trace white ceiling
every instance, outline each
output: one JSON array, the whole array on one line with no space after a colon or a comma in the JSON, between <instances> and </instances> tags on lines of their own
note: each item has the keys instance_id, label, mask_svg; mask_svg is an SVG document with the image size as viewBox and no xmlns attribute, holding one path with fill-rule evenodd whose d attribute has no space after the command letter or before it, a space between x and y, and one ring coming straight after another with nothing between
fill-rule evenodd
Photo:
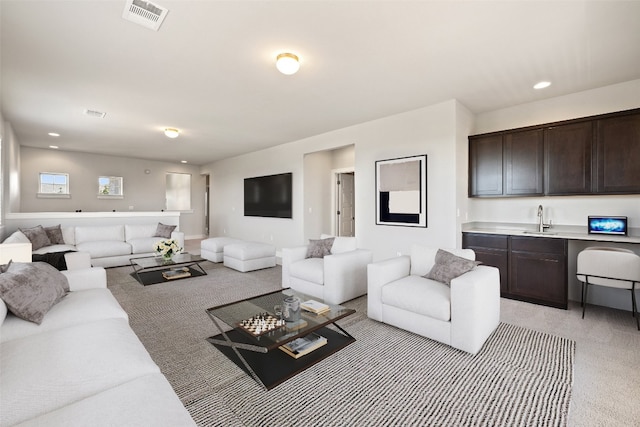
<instances>
[{"instance_id":1,"label":"white ceiling","mask_svg":"<svg viewBox=\"0 0 640 427\"><path fill-rule=\"evenodd\" d=\"M125 0L50 0L46 1L0 0L1 84L2 114L11 124L21 144L40 148L55 144L62 149L170 161L184 160L199 165L456 98L475 114L640 78L640 1L252 1L158 0L153 2L170 10L158 33L122 19ZM301 70L294 76L281 75L273 65L277 52L293 52L301 57ZM168 140L160 130L175 126L183 132L177 140ZM539 80L552 80L552 86L540 92L531 88ZM105 119L84 116L85 109L107 112ZM48 131L62 134L57 138L48 137Z\"/></svg>"}]
</instances>

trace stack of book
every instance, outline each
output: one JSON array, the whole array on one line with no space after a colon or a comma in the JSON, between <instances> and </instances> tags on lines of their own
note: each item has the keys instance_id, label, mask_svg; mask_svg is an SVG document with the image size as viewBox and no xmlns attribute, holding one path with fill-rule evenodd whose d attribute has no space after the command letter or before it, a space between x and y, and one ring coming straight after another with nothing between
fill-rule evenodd
<instances>
[{"instance_id":1,"label":"stack of book","mask_svg":"<svg viewBox=\"0 0 640 427\"><path fill-rule=\"evenodd\" d=\"M284 345L279 347L285 353L297 359L327 344L327 339L315 333L312 333L308 335L294 340Z\"/></svg>"},{"instance_id":2,"label":"stack of book","mask_svg":"<svg viewBox=\"0 0 640 427\"><path fill-rule=\"evenodd\" d=\"M330 311L330 307L327 305L314 300L309 300L302 303L301 302L301 307L303 310L311 312L317 314L322 314L326 312Z\"/></svg>"},{"instance_id":3,"label":"stack of book","mask_svg":"<svg viewBox=\"0 0 640 427\"><path fill-rule=\"evenodd\" d=\"M188 268L180 268L182 269L167 270L169 271L162 272L162 276L167 280L168 280L183 278L192 276Z\"/></svg>"}]
</instances>

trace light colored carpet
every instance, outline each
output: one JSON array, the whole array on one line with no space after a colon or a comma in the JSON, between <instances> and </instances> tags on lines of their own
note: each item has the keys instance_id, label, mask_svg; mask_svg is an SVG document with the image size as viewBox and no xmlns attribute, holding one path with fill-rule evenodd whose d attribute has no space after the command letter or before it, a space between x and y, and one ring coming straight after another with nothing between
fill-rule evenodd
<instances>
[{"instance_id":1,"label":"light colored carpet","mask_svg":"<svg viewBox=\"0 0 640 427\"><path fill-rule=\"evenodd\" d=\"M130 268L108 269L109 287L130 316L130 323L197 423L204 426L248 426L457 425L566 426L573 376L572 369L576 343L570 340L503 323L490 338L481 352L474 356L399 329L366 318L366 296L345 304L358 312L340 322L358 341L268 392L204 339L218 332L205 312L206 308L278 289L280 267L249 273L240 273L206 262L209 276L143 287L129 276Z\"/></svg>"}]
</instances>

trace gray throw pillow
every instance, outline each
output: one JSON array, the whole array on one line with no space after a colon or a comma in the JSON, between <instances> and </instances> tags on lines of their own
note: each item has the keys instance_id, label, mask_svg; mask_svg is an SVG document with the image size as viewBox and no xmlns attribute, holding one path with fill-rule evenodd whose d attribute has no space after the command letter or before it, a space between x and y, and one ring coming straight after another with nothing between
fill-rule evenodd
<instances>
[{"instance_id":1,"label":"gray throw pillow","mask_svg":"<svg viewBox=\"0 0 640 427\"><path fill-rule=\"evenodd\" d=\"M153 237L171 238L171 233L175 230L176 226L177 225L167 225L160 223L159 222L155 233Z\"/></svg>"},{"instance_id":2,"label":"gray throw pillow","mask_svg":"<svg viewBox=\"0 0 640 427\"><path fill-rule=\"evenodd\" d=\"M50 309L54 305L64 297L69 290L67 278L48 263L36 262L34 263L12 263L7 272L0 274L0 297L5 303L10 311L15 315L23 319L37 324L41 323L45 315Z\"/></svg>"},{"instance_id":3,"label":"gray throw pillow","mask_svg":"<svg viewBox=\"0 0 640 427\"><path fill-rule=\"evenodd\" d=\"M36 250L46 246L50 246L51 242L44 228L40 225L30 228L20 228L20 230L29 240L32 244L32 250Z\"/></svg>"},{"instance_id":4,"label":"gray throw pillow","mask_svg":"<svg viewBox=\"0 0 640 427\"><path fill-rule=\"evenodd\" d=\"M439 249L435 258L435 263L431 271L423 277L441 282L449 286L451 281L452 280L471 270L477 266L478 262L459 257L449 252Z\"/></svg>"},{"instance_id":5,"label":"gray throw pillow","mask_svg":"<svg viewBox=\"0 0 640 427\"><path fill-rule=\"evenodd\" d=\"M12 259L6 264L0 265L0 274L6 272L12 263Z\"/></svg>"},{"instance_id":6,"label":"gray throw pillow","mask_svg":"<svg viewBox=\"0 0 640 427\"><path fill-rule=\"evenodd\" d=\"M65 244L60 224L56 226L46 227L44 229L52 245L59 244Z\"/></svg>"},{"instance_id":7,"label":"gray throw pillow","mask_svg":"<svg viewBox=\"0 0 640 427\"><path fill-rule=\"evenodd\" d=\"M316 240L310 239L307 251L306 258L322 258L327 255L331 255L331 248L335 239L334 237L324 239Z\"/></svg>"}]
</instances>

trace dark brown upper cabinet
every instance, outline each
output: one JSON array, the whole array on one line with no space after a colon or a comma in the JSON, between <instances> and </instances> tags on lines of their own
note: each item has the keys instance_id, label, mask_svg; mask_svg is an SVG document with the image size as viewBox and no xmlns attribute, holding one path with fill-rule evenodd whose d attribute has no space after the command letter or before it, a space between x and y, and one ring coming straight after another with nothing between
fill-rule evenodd
<instances>
[{"instance_id":1,"label":"dark brown upper cabinet","mask_svg":"<svg viewBox=\"0 0 640 427\"><path fill-rule=\"evenodd\" d=\"M592 161L593 139L593 125L591 121L550 127L544 130L545 162L545 194L550 195L591 194L592 190Z\"/></svg>"},{"instance_id":2,"label":"dark brown upper cabinet","mask_svg":"<svg viewBox=\"0 0 640 427\"><path fill-rule=\"evenodd\" d=\"M597 192L603 194L617 194L640 193L640 114L631 114L617 117L613 117L597 120L596 124L597 132Z\"/></svg>"},{"instance_id":3,"label":"dark brown upper cabinet","mask_svg":"<svg viewBox=\"0 0 640 427\"><path fill-rule=\"evenodd\" d=\"M537 196L548 195L640 194L640 109L626 111L474 136L469 136L469 197Z\"/></svg>"},{"instance_id":4,"label":"dark brown upper cabinet","mask_svg":"<svg viewBox=\"0 0 640 427\"><path fill-rule=\"evenodd\" d=\"M538 129L526 131L510 133L503 136L504 140L504 151L505 195L524 196L543 195L543 131Z\"/></svg>"},{"instance_id":5,"label":"dark brown upper cabinet","mask_svg":"<svg viewBox=\"0 0 640 427\"><path fill-rule=\"evenodd\" d=\"M469 194L476 196L501 196L503 193L503 144L501 135L493 135L489 136L474 138L472 144L470 140L469 186Z\"/></svg>"}]
</instances>

